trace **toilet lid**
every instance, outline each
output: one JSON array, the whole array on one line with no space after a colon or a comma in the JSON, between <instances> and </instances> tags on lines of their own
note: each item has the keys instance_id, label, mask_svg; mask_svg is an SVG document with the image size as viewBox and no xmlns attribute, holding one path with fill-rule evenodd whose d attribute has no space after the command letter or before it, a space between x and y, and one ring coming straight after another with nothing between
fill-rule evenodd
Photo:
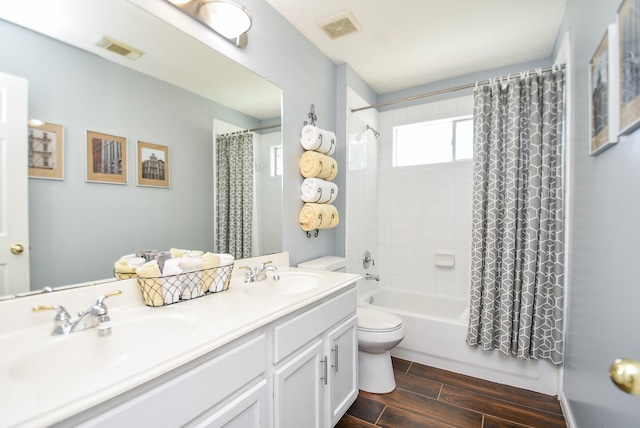
<instances>
[{"instance_id":1,"label":"toilet lid","mask_svg":"<svg viewBox=\"0 0 640 428\"><path fill-rule=\"evenodd\" d=\"M391 331L399 329L402 325L402 321L400 317L392 313L380 310L358 307L357 309L358 327L360 330L371 331Z\"/></svg>"}]
</instances>

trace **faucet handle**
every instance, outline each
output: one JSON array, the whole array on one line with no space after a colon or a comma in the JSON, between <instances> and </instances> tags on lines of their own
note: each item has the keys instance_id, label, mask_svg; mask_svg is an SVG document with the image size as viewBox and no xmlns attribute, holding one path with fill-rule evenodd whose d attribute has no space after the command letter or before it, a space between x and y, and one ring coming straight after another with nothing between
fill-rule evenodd
<instances>
[{"instance_id":1,"label":"faucet handle","mask_svg":"<svg viewBox=\"0 0 640 428\"><path fill-rule=\"evenodd\" d=\"M37 305L31 308L33 312L39 312L49 310L56 310L58 311L53 320L62 324L68 321L72 318L67 311L63 306L53 305Z\"/></svg>"},{"instance_id":2,"label":"faucet handle","mask_svg":"<svg viewBox=\"0 0 640 428\"><path fill-rule=\"evenodd\" d=\"M265 261L267 262L262 263L260 267L260 269L264 269L268 264L272 264L274 262L270 261Z\"/></svg>"},{"instance_id":3,"label":"faucet handle","mask_svg":"<svg viewBox=\"0 0 640 428\"><path fill-rule=\"evenodd\" d=\"M101 306L105 305L103 303L106 298L113 297L122 294L122 291L120 290L116 290L112 292L111 292L99 297L96 303L97 306Z\"/></svg>"},{"instance_id":4,"label":"faucet handle","mask_svg":"<svg viewBox=\"0 0 640 428\"><path fill-rule=\"evenodd\" d=\"M247 266L239 266L238 269L244 269L245 271L245 275L252 275L253 273L253 269L251 267Z\"/></svg>"}]
</instances>

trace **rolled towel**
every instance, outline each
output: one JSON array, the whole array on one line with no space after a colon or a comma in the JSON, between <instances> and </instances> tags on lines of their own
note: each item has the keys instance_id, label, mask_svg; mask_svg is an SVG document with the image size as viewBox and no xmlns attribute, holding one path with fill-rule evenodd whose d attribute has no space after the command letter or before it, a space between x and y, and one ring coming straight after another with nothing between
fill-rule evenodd
<instances>
[{"instance_id":1,"label":"rolled towel","mask_svg":"<svg viewBox=\"0 0 640 428\"><path fill-rule=\"evenodd\" d=\"M216 269L220 264L220 259L219 255L208 252L201 256L203 272L202 274L201 287L203 293L209 291L214 291L215 288L214 283L214 279L217 275Z\"/></svg>"},{"instance_id":2,"label":"rolled towel","mask_svg":"<svg viewBox=\"0 0 640 428\"><path fill-rule=\"evenodd\" d=\"M146 305L151 306L163 306L164 302L163 287L164 283L164 279L160 278L161 274L157 260L153 260L137 268L136 272L142 283L143 293L143 298Z\"/></svg>"},{"instance_id":3,"label":"rolled towel","mask_svg":"<svg viewBox=\"0 0 640 428\"><path fill-rule=\"evenodd\" d=\"M169 259L164 262L164 266L162 270L162 275L165 279L165 283L163 287L164 304L169 304L178 302L181 298L183 285L185 279L183 274L183 270L179 267L179 259Z\"/></svg>"},{"instance_id":4,"label":"rolled towel","mask_svg":"<svg viewBox=\"0 0 640 428\"><path fill-rule=\"evenodd\" d=\"M335 133L317 127L312 125L306 125L302 128L301 137L301 144L305 150L313 150L324 154L331 155L335 152L336 140Z\"/></svg>"},{"instance_id":5,"label":"rolled towel","mask_svg":"<svg viewBox=\"0 0 640 428\"><path fill-rule=\"evenodd\" d=\"M231 268L224 268L224 266L228 266L234 262L234 257L230 254L223 253L221 254L217 254L220 258L220 268L216 274L214 281L214 283L210 289L210 291L215 292L220 292L227 289L229 285L231 277Z\"/></svg>"},{"instance_id":6,"label":"rolled towel","mask_svg":"<svg viewBox=\"0 0 640 428\"><path fill-rule=\"evenodd\" d=\"M189 251L184 249L170 248L169 253L170 251L171 257L176 259L181 257L186 253Z\"/></svg>"},{"instance_id":7,"label":"rolled towel","mask_svg":"<svg viewBox=\"0 0 640 428\"><path fill-rule=\"evenodd\" d=\"M179 259L179 265L185 274L182 291L182 299L187 300L202 296L203 292L201 287L202 273L202 260L198 258L183 257Z\"/></svg>"},{"instance_id":8,"label":"rolled towel","mask_svg":"<svg viewBox=\"0 0 640 428\"><path fill-rule=\"evenodd\" d=\"M230 254L222 253L218 254L217 254L220 258L220 265L222 266L231 264L234 260L234 256Z\"/></svg>"},{"instance_id":9,"label":"rolled towel","mask_svg":"<svg viewBox=\"0 0 640 428\"><path fill-rule=\"evenodd\" d=\"M299 214L299 222L304 231L308 231L316 229L323 229L336 227L339 223L339 217L337 209L333 205L329 204L305 203Z\"/></svg>"},{"instance_id":10,"label":"rolled towel","mask_svg":"<svg viewBox=\"0 0 640 428\"><path fill-rule=\"evenodd\" d=\"M337 197L338 192L338 188L336 184L319 178L306 178L301 185L301 198L304 202L323 203L333 203Z\"/></svg>"},{"instance_id":11,"label":"rolled towel","mask_svg":"<svg viewBox=\"0 0 640 428\"><path fill-rule=\"evenodd\" d=\"M313 151L305 151L299 162L300 172L306 178L321 178L330 181L336 177L338 168L336 160L329 156Z\"/></svg>"},{"instance_id":12,"label":"rolled towel","mask_svg":"<svg viewBox=\"0 0 640 428\"><path fill-rule=\"evenodd\" d=\"M143 257L135 257L127 259L127 261L129 266L139 267L145 264L146 262L145 258Z\"/></svg>"}]
</instances>

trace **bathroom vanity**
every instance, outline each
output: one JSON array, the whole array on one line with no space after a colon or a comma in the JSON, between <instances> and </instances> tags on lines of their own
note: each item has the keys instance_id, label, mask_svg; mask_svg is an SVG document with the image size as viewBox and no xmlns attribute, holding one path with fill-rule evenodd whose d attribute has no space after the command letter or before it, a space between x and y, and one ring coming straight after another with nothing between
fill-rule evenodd
<instances>
[{"instance_id":1,"label":"bathroom vanity","mask_svg":"<svg viewBox=\"0 0 640 428\"><path fill-rule=\"evenodd\" d=\"M288 267L288 254L268 257L277 266L281 279L245 284L238 266L247 263L253 266L267 259L259 258L237 262L229 290L186 302L158 308L145 307L135 279L30 296L0 303L0 345L3 351L0 357L0 426L48 426L261 427L329 427L335 424L357 397L356 283L358 275L333 272L314 272ZM30 309L36 305L64 305L70 312L82 309L100 296L121 289L122 294L106 300L112 322L112 335L99 338L95 328L63 336L51 336L52 314L34 313Z\"/></svg>"}]
</instances>

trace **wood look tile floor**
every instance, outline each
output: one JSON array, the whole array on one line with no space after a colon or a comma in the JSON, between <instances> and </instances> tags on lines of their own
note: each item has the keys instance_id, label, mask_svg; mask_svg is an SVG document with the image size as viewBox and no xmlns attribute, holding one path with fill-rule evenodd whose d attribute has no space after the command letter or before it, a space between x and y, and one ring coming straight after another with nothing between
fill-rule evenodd
<instances>
[{"instance_id":1,"label":"wood look tile floor","mask_svg":"<svg viewBox=\"0 0 640 428\"><path fill-rule=\"evenodd\" d=\"M387 394L371 394L361 390L357 399L335 428L369 428L376 427L399 428L415 428L419 427L440 428L567 428L557 397L511 387L399 359L392 358L397 386L395 390Z\"/></svg>"}]
</instances>

